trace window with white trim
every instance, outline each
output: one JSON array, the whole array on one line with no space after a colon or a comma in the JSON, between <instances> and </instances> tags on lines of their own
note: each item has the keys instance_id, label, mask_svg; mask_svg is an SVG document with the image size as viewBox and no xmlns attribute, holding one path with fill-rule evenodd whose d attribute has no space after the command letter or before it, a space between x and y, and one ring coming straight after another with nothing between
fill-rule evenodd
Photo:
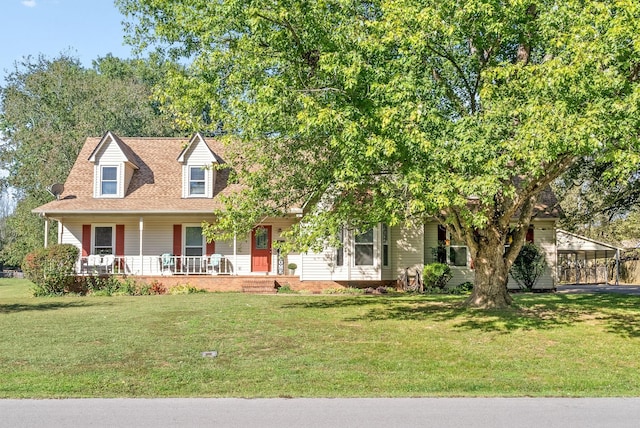
<instances>
[{"instance_id":1,"label":"window with white trim","mask_svg":"<svg viewBox=\"0 0 640 428\"><path fill-rule=\"evenodd\" d=\"M369 230L361 234L355 236L354 248L355 264L357 266L372 266L374 263L374 229L369 229Z\"/></svg>"},{"instance_id":2,"label":"window with white trim","mask_svg":"<svg viewBox=\"0 0 640 428\"><path fill-rule=\"evenodd\" d=\"M101 172L101 178L100 182L101 188L101 196L114 196L118 194L118 166L102 166L100 170Z\"/></svg>"},{"instance_id":3,"label":"window with white trim","mask_svg":"<svg viewBox=\"0 0 640 428\"><path fill-rule=\"evenodd\" d=\"M204 196L205 194L206 184L205 186L206 170L201 166L189 166L189 196Z\"/></svg>"},{"instance_id":4,"label":"window with white trim","mask_svg":"<svg viewBox=\"0 0 640 428\"><path fill-rule=\"evenodd\" d=\"M102 255L107 254L114 254L114 230L113 226L94 226L93 245L93 250L92 254Z\"/></svg>"},{"instance_id":5,"label":"window with white trim","mask_svg":"<svg viewBox=\"0 0 640 428\"><path fill-rule=\"evenodd\" d=\"M205 240L202 234L202 226L185 226L184 256L201 256L205 255Z\"/></svg>"}]
</instances>

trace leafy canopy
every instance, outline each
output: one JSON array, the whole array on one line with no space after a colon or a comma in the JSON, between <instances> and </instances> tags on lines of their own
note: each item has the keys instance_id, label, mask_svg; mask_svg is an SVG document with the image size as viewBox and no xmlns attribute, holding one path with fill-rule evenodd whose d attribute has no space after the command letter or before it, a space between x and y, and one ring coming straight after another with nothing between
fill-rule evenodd
<instances>
[{"instance_id":1,"label":"leafy canopy","mask_svg":"<svg viewBox=\"0 0 640 428\"><path fill-rule=\"evenodd\" d=\"M173 73L164 92L172 112L185 124L200 129L203 109L233 137L243 179L251 186L244 197L278 204L237 204L243 211L255 205L253 219L326 194L341 196L332 199L332 218L361 219L363 223L384 220L393 224L406 219L435 215L476 228L485 226L504 211L510 218L569 166L585 156L615 162L609 174L624 175L627 165L637 165L639 6L635 1L370 1L167 1L119 0L122 11L139 21L129 35L142 48L155 44L171 55L193 59L187 73ZM327 216L317 215L317 223L329 221ZM469 207L469 196L480 201Z\"/></svg>"}]
</instances>

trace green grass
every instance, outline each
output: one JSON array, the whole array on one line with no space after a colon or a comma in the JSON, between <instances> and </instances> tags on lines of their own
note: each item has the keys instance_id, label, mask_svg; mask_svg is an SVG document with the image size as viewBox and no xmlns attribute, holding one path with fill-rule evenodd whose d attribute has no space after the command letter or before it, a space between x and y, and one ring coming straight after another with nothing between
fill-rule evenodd
<instances>
[{"instance_id":1,"label":"green grass","mask_svg":"<svg viewBox=\"0 0 640 428\"><path fill-rule=\"evenodd\" d=\"M516 294L517 309L483 312L460 308L461 296L339 296L282 295L266 296L223 293L137 297L88 297L30 298L26 289L28 282L0 280L0 397L401 397L424 396L640 396L640 297L612 295ZM218 358L203 358L200 352L215 350L219 352Z\"/></svg>"}]
</instances>

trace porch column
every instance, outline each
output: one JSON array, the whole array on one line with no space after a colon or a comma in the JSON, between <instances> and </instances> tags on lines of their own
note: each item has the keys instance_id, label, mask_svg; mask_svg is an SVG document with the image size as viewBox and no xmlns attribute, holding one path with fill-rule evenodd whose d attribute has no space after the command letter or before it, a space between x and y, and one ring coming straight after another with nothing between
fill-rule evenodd
<instances>
[{"instance_id":1,"label":"porch column","mask_svg":"<svg viewBox=\"0 0 640 428\"><path fill-rule=\"evenodd\" d=\"M238 275L237 255L237 236L236 232L234 232L233 245L233 255L234 271L234 275Z\"/></svg>"},{"instance_id":2,"label":"porch column","mask_svg":"<svg viewBox=\"0 0 640 428\"><path fill-rule=\"evenodd\" d=\"M58 220L58 244L62 244L63 240L63 233L64 225L62 220Z\"/></svg>"},{"instance_id":3,"label":"porch column","mask_svg":"<svg viewBox=\"0 0 640 428\"><path fill-rule=\"evenodd\" d=\"M46 217L44 217L45 224L44 225L44 247L47 248L48 246L48 237L49 223L49 219Z\"/></svg>"},{"instance_id":4,"label":"porch column","mask_svg":"<svg viewBox=\"0 0 640 428\"><path fill-rule=\"evenodd\" d=\"M615 285L619 285L619 274L620 256L620 250L618 249L616 249L615 264Z\"/></svg>"},{"instance_id":5,"label":"porch column","mask_svg":"<svg viewBox=\"0 0 640 428\"><path fill-rule=\"evenodd\" d=\"M140 270L140 275L144 275L144 270L143 249L143 236L144 222L143 217L139 217L139 251L140 265L141 263Z\"/></svg>"}]
</instances>

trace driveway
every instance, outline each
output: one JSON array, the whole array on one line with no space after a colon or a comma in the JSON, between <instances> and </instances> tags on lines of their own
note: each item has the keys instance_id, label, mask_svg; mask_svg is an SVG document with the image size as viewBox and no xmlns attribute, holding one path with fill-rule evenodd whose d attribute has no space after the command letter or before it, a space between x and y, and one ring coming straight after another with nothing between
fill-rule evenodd
<instances>
[{"instance_id":1,"label":"driveway","mask_svg":"<svg viewBox=\"0 0 640 428\"><path fill-rule=\"evenodd\" d=\"M640 285L611 285L599 284L597 285L560 285L556 288L558 293L570 293L574 294L579 293L614 293L640 296Z\"/></svg>"}]
</instances>

